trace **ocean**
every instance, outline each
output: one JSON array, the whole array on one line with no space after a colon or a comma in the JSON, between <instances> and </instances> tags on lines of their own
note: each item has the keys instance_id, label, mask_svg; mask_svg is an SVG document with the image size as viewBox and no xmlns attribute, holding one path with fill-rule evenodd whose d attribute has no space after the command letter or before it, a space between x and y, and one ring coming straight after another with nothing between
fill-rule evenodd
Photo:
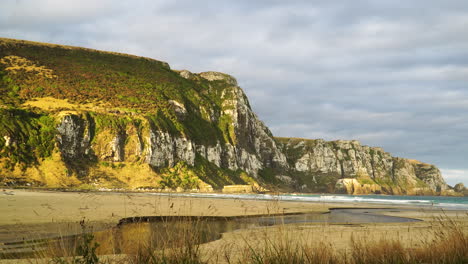
<instances>
[{"instance_id":1,"label":"ocean","mask_svg":"<svg viewBox=\"0 0 468 264\"><path fill-rule=\"evenodd\" d=\"M272 200L285 201L308 202L344 203L354 204L365 203L388 205L414 206L428 208L440 208L446 210L468 210L468 197L427 196L413 196L391 195L366 195L322 194L281 194L277 195L265 194L232 194L210 193L152 193L155 195L163 195L189 197L209 198L232 199L259 200Z\"/></svg>"}]
</instances>

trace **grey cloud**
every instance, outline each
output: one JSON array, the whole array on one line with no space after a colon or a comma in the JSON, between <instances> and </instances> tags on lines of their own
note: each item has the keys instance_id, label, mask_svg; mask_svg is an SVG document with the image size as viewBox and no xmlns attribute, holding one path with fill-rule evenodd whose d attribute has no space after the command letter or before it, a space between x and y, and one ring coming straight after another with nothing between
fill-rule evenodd
<instances>
[{"instance_id":1,"label":"grey cloud","mask_svg":"<svg viewBox=\"0 0 468 264\"><path fill-rule=\"evenodd\" d=\"M381 146L395 155L418 159L435 164L449 172L468 171L468 49L468 2L461 0L367 1L363 0L349 1L245 1L120 1L19 1L5 0L0 11L0 32L1 36L67 44L136 54L167 61L174 68L194 71L217 70L234 75L249 97L253 108L272 130L275 135L332 139L357 139L368 145ZM459 172L457 179L462 178L468 186L468 175L464 179Z\"/></svg>"},{"instance_id":2,"label":"grey cloud","mask_svg":"<svg viewBox=\"0 0 468 264\"><path fill-rule=\"evenodd\" d=\"M102 16L111 15L114 10L112 3L115 1L102 0L104 1L93 1L89 0L75 1L44 0L42 1L6 0L6 3L2 3L2 17L1 21L3 26L17 26L26 27L51 26L57 23L64 23L69 24L86 22L86 20L98 18Z\"/></svg>"}]
</instances>

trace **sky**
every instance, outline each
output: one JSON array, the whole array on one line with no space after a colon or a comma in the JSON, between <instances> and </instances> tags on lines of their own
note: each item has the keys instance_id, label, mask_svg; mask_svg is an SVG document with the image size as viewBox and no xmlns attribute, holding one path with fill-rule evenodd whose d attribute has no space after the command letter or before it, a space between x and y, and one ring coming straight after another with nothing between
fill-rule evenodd
<instances>
[{"instance_id":1,"label":"sky","mask_svg":"<svg viewBox=\"0 0 468 264\"><path fill-rule=\"evenodd\" d=\"M223 0L173 1L142 0L122 1L100 0L3 0L0 12L0 37L4 37L78 46L140 55L168 62L173 69L186 69L193 72L218 71L233 75L249 97L253 109L272 131L275 136L334 139L356 139L369 146L380 146L395 156L410 158L437 165L450 185L460 182L468 183L468 0L382 0L378 1L348 0L306 0L302 1L250 0L227 1Z\"/></svg>"}]
</instances>

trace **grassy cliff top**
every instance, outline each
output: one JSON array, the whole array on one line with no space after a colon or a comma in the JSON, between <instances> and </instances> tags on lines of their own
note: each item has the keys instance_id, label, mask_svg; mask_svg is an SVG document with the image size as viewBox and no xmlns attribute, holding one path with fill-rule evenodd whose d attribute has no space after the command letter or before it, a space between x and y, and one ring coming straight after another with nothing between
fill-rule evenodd
<instances>
[{"instance_id":1,"label":"grassy cliff top","mask_svg":"<svg viewBox=\"0 0 468 264\"><path fill-rule=\"evenodd\" d=\"M213 82L222 82L228 85L228 79L222 79L210 80L201 76L210 74L203 73L189 79L181 76L178 71L172 71L167 63L152 59L125 54L101 51L83 48L10 39L0 38L0 64L1 90L2 94L7 94L9 98L2 98L0 103L14 105L32 98L50 97L69 100L75 103L85 104L95 102L103 103L113 107L130 108L137 110L151 111L157 108L163 109L170 107L167 100L174 100L184 104L204 105L208 106L217 101L209 91L214 87Z\"/></svg>"},{"instance_id":2,"label":"grassy cliff top","mask_svg":"<svg viewBox=\"0 0 468 264\"><path fill-rule=\"evenodd\" d=\"M0 101L0 108L25 108L43 112L88 111L117 115L136 115L148 118L160 129L190 137L198 141L226 140L226 131L222 131L226 125L219 123L223 120L219 115L226 106L223 102L236 94L229 89L237 84L234 78L222 73L210 72L195 74L185 71L172 71L167 63L153 59L125 54L75 47L19 40L0 38Z\"/></svg>"},{"instance_id":3,"label":"grassy cliff top","mask_svg":"<svg viewBox=\"0 0 468 264\"><path fill-rule=\"evenodd\" d=\"M314 146L319 143L334 144L344 144L359 145L364 147L367 145L363 145L357 140L337 140L327 141L323 139L308 139L304 138L288 137L274 137L276 141L277 142L283 145L289 144L294 145L298 145L298 144L310 146ZM376 149L380 149L382 148L376 147L371 147Z\"/></svg>"}]
</instances>

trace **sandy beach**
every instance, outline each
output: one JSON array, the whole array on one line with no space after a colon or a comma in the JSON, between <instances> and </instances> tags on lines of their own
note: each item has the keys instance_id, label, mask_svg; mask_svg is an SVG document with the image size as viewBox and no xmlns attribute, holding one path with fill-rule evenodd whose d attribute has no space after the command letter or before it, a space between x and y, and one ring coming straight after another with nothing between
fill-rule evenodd
<instances>
[{"instance_id":1,"label":"sandy beach","mask_svg":"<svg viewBox=\"0 0 468 264\"><path fill-rule=\"evenodd\" d=\"M231 199L188 197L179 196L175 194L167 193L160 195L152 195L148 193L128 192L71 192L34 190L8 189L0 193L1 212L0 216L1 240L15 237L8 237L6 233L8 229L19 228L27 232L39 231L46 226L60 226L77 224L84 219L91 225L95 225L97 229L114 226L123 218L149 216L240 216L274 214L303 213L323 213L328 212L330 208L350 207L359 208L377 208L381 207L396 208L395 206L358 203L320 203L281 201Z\"/></svg>"},{"instance_id":2,"label":"sandy beach","mask_svg":"<svg viewBox=\"0 0 468 264\"><path fill-rule=\"evenodd\" d=\"M362 208L394 208L392 212L384 212L387 215L424 220L419 222L397 223L334 224L326 223L300 223L244 229L223 233L221 238L201 245L201 251L209 262L218 263L226 262L225 249L229 247L229 253L234 261L247 246L256 245L269 240L300 241L304 243L321 242L338 249L346 250L352 238L360 238L368 240L378 240L382 238L400 240L409 246L417 246L422 237L431 237L431 231L438 222L438 217L442 217L443 221L454 220L468 232L468 215L466 211L447 211L405 207L403 211L394 206L384 206L373 204L291 202L277 201L181 197L174 195L150 195L146 193L78 192L69 192L26 190L6 190L0 197L0 242L75 234L80 232L79 221L85 219L88 226L95 231L104 230L115 227L120 220L127 217L156 216L233 216L264 215L296 213L326 213L331 208L347 207ZM4 260L4 263L16 263L11 260Z\"/></svg>"},{"instance_id":3,"label":"sandy beach","mask_svg":"<svg viewBox=\"0 0 468 264\"><path fill-rule=\"evenodd\" d=\"M79 221L83 219L96 230L113 227L123 218L130 217L167 215L182 216L236 216L289 213L312 212L327 212L330 206L341 206L337 204L308 203L298 202L257 201L253 200L217 199L186 197L180 197L170 194L162 196L143 193L82 192L35 191L29 190L6 190L10 195L0 195L0 241L17 239L19 233L35 236L47 235L47 233L64 235L78 230Z\"/></svg>"}]
</instances>

